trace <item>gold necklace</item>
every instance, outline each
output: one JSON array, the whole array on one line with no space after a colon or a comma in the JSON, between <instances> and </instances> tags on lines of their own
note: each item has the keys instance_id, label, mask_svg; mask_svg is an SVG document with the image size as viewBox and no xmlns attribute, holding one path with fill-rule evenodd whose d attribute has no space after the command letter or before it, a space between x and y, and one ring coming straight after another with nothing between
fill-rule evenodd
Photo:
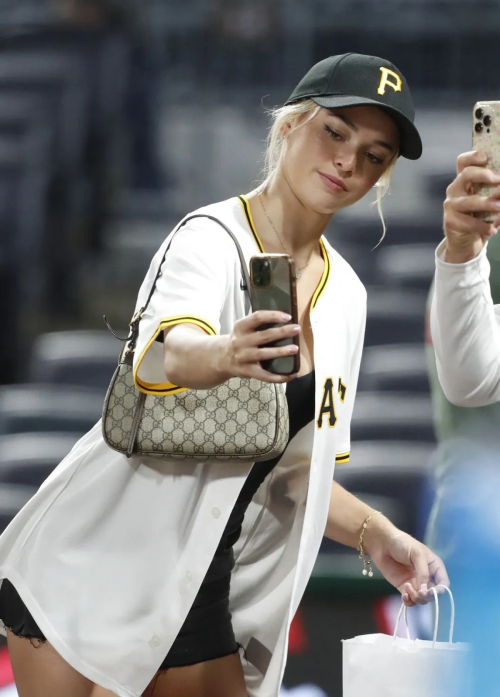
<instances>
[{"instance_id":1,"label":"gold necklace","mask_svg":"<svg viewBox=\"0 0 500 697\"><path fill-rule=\"evenodd\" d=\"M293 261L293 257L287 249L284 244L282 239L269 216L265 207L262 199L260 194L258 194L258 198L261 204L263 211L271 226L282 246L287 255L289 255ZM295 275L297 279L300 279L301 273L312 261L314 250L311 253L310 258L308 262L305 266L299 268L295 266Z\"/></svg>"}]
</instances>

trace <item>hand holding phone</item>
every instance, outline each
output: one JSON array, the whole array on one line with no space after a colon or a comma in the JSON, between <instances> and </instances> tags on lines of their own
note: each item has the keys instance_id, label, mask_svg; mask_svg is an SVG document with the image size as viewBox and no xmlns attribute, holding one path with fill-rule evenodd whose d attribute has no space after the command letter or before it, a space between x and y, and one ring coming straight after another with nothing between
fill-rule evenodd
<instances>
[{"instance_id":1,"label":"hand holding phone","mask_svg":"<svg viewBox=\"0 0 500 697\"><path fill-rule=\"evenodd\" d=\"M483 101L475 103L473 111L473 132L472 141L473 149L487 156L487 165L488 169L498 173L500 172L500 101ZM498 187L492 184L483 183L476 186L476 194L481 196L490 197ZM493 223L499 212L487 211L483 211L476 214L477 217L486 222Z\"/></svg>"},{"instance_id":2,"label":"hand holding phone","mask_svg":"<svg viewBox=\"0 0 500 697\"><path fill-rule=\"evenodd\" d=\"M444 260L449 263L465 263L477 257L489 239L495 234L500 224L500 102L477 102L473 108L472 137L473 151L460 154L457 159L457 175L447 188L444 209L443 225L446 238L446 248Z\"/></svg>"},{"instance_id":3,"label":"hand holding phone","mask_svg":"<svg viewBox=\"0 0 500 697\"><path fill-rule=\"evenodd\" d=\"M289 324L298 324L296 290L296 280L293 261L287 254L257 254L250 261L250 278L251 284L250 291L252 308L253 312L266 311L279 311L291 316L290 322L278 323L264 323L257 328L257 332L263 332ZM279 351L273 356L261 362L262 367L269 372L280 375L289 375L297 373L300 368L299 340L297 335L283 337L270 342L265 340L269 337L264 336L261 346L269 349L297 345L297 352L290 355L281 355Z\"/></svg>"}]
</instances>

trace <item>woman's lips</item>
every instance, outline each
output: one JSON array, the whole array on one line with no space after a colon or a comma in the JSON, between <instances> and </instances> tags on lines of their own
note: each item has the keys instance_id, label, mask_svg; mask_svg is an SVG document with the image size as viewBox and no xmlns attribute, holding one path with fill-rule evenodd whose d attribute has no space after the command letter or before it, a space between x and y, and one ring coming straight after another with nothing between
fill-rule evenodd
<instances>
[{"instance_id":1,"label":"woman's lips","mask_svg":"<svg viewBox=\"0 0 500 697\"><path fill-rule=\"evenodd\" d=\"M320 172L318 172L322 180L329 189L336 192L346 192L347 190L344 184L339 180L335 178L331 178L331 177Z\"/></svg>"}]
</instances>

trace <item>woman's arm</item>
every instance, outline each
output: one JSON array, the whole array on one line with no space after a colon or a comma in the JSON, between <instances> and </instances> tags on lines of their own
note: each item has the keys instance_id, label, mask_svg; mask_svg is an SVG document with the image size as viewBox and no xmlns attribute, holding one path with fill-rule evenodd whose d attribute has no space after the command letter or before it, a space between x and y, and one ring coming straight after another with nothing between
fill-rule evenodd
<instances>
[{"instance_id":1,"label":"woman's arm","mask_svg":"<svg viewBox=\"0 0 500 697\"><path fill-rule=\"evenodd\" d=\"M477 407L500 401L500 324L492 299L488 280L490 269L485 250L488 239L496 233L496 226L500 221L500 187L490 197L475 195L476 186L483 183L500 185L500 175L486 168L487 158L477 153L464 153L457 160L457 176L448 189L444 209L444 228L446 239L437 249L436 262L435 291L431 308L431 331L440 382L447 398L456 406ZM496 214L495 224L491 225L474 216L479 211L490 211Z\"/></svg>"},{"instance_id":2,"label":"woman's arm","mask_svg":"<svg viewBox=\"0 0 500 697\"><path fill-rule=\"evenodd\" d=\"M381 513L376 513L370 520L364 536L364 549L387 580L402 593L404 603L410 605L427 603L432 597L427 585L450 585L443 562L426 546L397 528ZM357 549L363 524L373 510L367 505L345 490L338 483L332 482L330 503L325 535L335 541Z\"/></svg>"},{"instance_id":3,"label":"woman's arm","mask_svg":"<svg viewBox=\"0 0 500 697\"><path fill-rule=\"evenodd\" d=\"M449 401L458 406L467 407L480 407L500 401L500 308L495 308L491 295L489 280L490 266L484 249L476 258L464 263L448 263L443 260L444 255L443 244L438 250L436 262L435 291L431 307L431 334L436 356L436 363L439 379L444 392Z\"/></svg>"},{"instance_id":4,"label":"woman's arm","mask_svg":"<svg viewBox=\"0 0 500 697\"><path fill-rule=\"evenodd\" d=\"M373 509L339 485L335 480L332 485L328 518L325 533L327 537L339 543L357 549L362 524L370 514ZM388 533L397 530L388 519L381 515L376 515L369 524L379 528L384 528Z\"/></svg>"},{"instance_id":5,"label":"woman's arm","mask_svg":"<svg viewBox=\"0 0 500 697\"><path fill-rule=\"evenodd\" d=\"M258 311L236 322L231 335L209 336L201 328L191 324L177 324L165 330L164 341L164 366L165 374L170 382L176 385L193 389L207 389L221 384L232 376L254 378L273 383L282 383L290 381L295 375L277 375L263 369L260 362L269 359L296 353L298 349L294 344L281 347L260 348L261 345L299 334L301 326L289 324L280 327L257 331L262 324L281 323L288 321L291 316L275 311Z\"/></svg>"},{"instance_id":6,"label":"woman's arm","mask_svg":"<svg viewBox=\"0 0 500 697\"><path fill-rule=\"evenodd\" d=\"M174 384L193 389L208 389L220 385L230 377L225 366L225 357L229 335L215 336L207 335L204 330L194 324L177 324L165 330L164 345L165 350L164 357L165 373L169 381Z\"/></svg>"}]
</instances>

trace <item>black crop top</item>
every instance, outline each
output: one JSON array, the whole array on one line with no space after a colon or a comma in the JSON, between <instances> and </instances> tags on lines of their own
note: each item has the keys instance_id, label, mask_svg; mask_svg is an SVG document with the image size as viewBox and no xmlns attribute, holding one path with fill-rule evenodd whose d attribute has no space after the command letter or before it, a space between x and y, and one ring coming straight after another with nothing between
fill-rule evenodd
<instances>
[{"instance_id":1,"label":"black crop top","mask_svg":"<svg viewBox=\"0 0 500 697\"><path fill-rule=\"evenodd\" d=\"M295 435L314 418L315 400L315 373L313 371L293 380L287 384L286 395L289 413L289 433L288 444ZM282 454L271 460L255 463L246 481L238 498L238 502L245 501L249 502L266 477L274 468L281 458Z\"/></svg>"},{"instance_id":2,"label":"black crop top","mask_svg":"<svg viewBox=\"0 0 500 697\"><path fill-rule=\"evenodd\" d=\"M266 477L270 474L281 458L282 454L271 460L255 463L242 488L224 531L218 552L231 548L239 538L244 517L247 508L251 500ZM289 412L289 443L300 430L314 419L315 409L315 372L311 372L295 379L287 384L286 395Z\"/></svg>"}]
</instances>

